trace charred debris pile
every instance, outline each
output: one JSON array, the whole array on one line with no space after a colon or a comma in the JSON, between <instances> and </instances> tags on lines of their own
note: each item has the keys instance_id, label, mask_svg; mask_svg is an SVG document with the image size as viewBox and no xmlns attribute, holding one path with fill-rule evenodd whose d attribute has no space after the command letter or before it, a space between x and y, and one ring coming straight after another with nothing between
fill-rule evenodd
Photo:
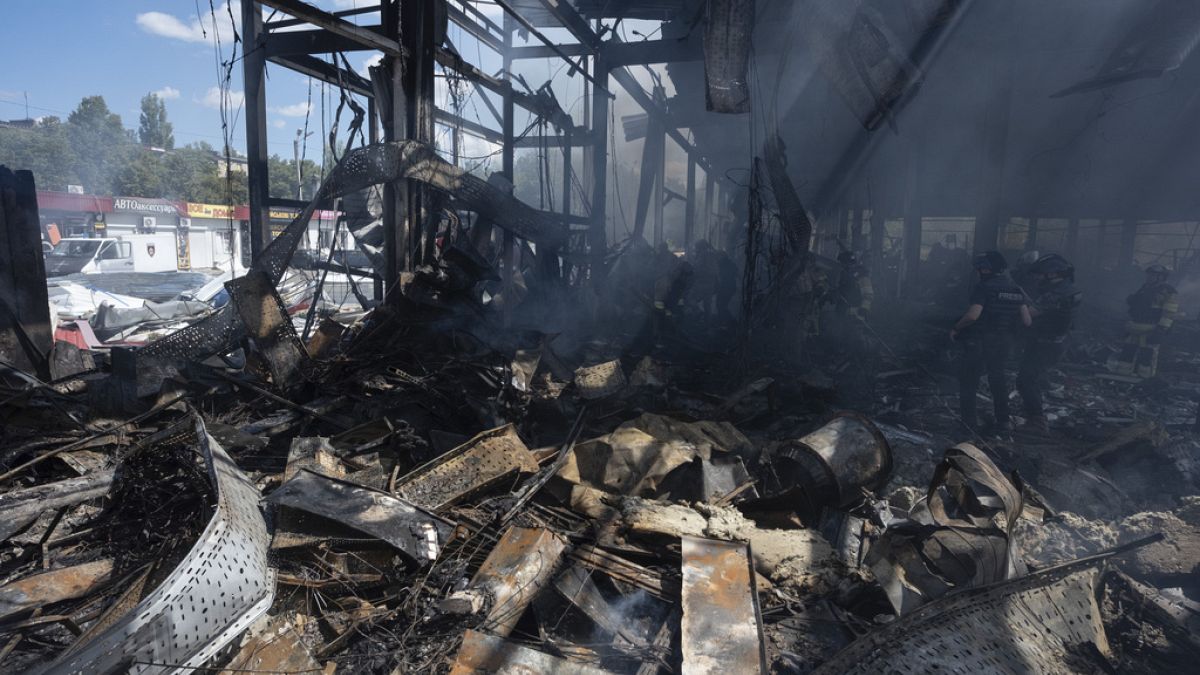
<instances>
[{"instance_id":1,"label":"charred debris pile","mask_svg":"<svg viewBox=\"0 0 1200 675\"><path fill-rule=\"evenodd\" d=\"M444 245L433 263L407 276L391 298L350 326L327 320L303 343L275 291L311 209L274 242L246 277L228 283L229 304L145 349L93 355L56 345L51 381L6 366L0 396L0 670L59 672L439 672L669 673L764 672L1181 672L1200 655L1196 592L1200 521L1190 437L1153 422L1125 424L1081 393L1060 411L1093 426L1092 440L990 442L956 430L935 377L892 355L869 374L872 394L849 412L830 363L799 366L756 356L740 326L705 346L655 312L653 299L679 271L651 264L655 252L633 246L617 253L608 278L525 286L489 265L465 239ZM484 185L430 171L440 188L482 207L529 239L544 238L539 221ZM331 176L324 197L418 173L430 158L371 147L371 177Z\"/></svg>"}]
</instances>

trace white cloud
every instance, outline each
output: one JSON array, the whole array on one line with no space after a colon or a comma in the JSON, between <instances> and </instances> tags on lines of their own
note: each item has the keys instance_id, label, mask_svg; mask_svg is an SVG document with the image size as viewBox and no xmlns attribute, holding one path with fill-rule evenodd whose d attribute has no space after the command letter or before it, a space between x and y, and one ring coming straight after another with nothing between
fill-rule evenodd
<instances>
[{"instance_id":1,"label":"white cloud","mask_svg":"<svg viewBox=\"0 0 1200 675\"><path fill-rule=\"evenodd\" d=\"M213 86L208 89L203 97L194 99L198 103L206 107L217 109L222 107L222 92L219 87ZM240 91L229 90L227 93L229 106L233 109L240 107L244 101L244 92Z\"/></svg>"},{"instance_id":2,"label":"white cloud","mask_svg":"<svg viewBox=\"0 0 1200 675\"><path fill-rule=\"evenodd\" d=\"M198 22L188 25L171 15L160 12L148 12L137 15L136 22L142 30L155 35L192 42L203 42L205 39Z\"/></svg>"},{"instance_id":3,"label":"white cloud","mask_svg":"<svg viewBox=\"0 0 1200 675\"><path fill-rule=\"evenodd\" d=\"M159 98L163 100L177 99L181 97L181 91L168 85L153 92Z\"/></svg>"},{"instance_id":4,"label":"white cloud","mask_svg":"<svg viewBox=\"0 0 1200 675\"><path fill-rule=\"evenodd\" d=\"M360 75L370 78L369 69L371 66L379 64L382 60L382 54L375 53L364 60L359 70Z\"/></svg>"},{"instance_id":5,"label":"white cloud","mask_svg":"<svg viewBox=\"0 0 1200 675\"><path fill-rule=\"evenodd\" d=\"M289 117L303 117L309 113L311 109L311 104L307 102L302 102L285 106L271 108L272 111L278 114Z\"/></svg>"},{"instance_id":6,"label":"white cloud","mask_svg":"<svg viewBox=\"0 0 1200 675\"><path fill-rule=\"evenodd\" d=\"M212 39L215 31L223 44L232 44L234 26L240 27L240 2L232 0L215 6L215 11L197 16L193 15L183 19L167 13L157 11L141 13L136 16L136 23L145 32L167 38L189 42L206 42ZM231 11L233 16L233 22L229 21Z\"/></svg>"},{"instance_id":7,"label":"white cloud","mask_svg":"<svg viewBox=\"0 0 1200 675\"><path fill-rule=\"evenodd\" d=\"M286 121L282 120L274 120L272 124L275 128L284 128L286 125Z\"/></svg>"}]
</instances>

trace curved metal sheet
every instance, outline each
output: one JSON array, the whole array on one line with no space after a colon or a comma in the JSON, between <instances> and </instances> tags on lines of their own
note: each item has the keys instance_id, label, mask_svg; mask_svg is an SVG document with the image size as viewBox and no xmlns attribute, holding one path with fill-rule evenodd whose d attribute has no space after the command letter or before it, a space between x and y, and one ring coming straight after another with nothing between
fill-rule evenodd
<instances>
[{"instance_id":1,"label":"curved metal sheet","mask_svg":"<svg viewBox=\"0 0 1200 675\"><path fill-rule=\"evenodd\" d=\"M275 586L274 573L268 564L267 554L270 538L259 506L260 492L206 430L201 419L196 420L196 435L217 496L216 510L196 544L161 586L112 626L46 669L48 673L96 674L122 671L138 674L181 672L198 668L241 633L273 604Z\"/></svg>"}]
</instances>

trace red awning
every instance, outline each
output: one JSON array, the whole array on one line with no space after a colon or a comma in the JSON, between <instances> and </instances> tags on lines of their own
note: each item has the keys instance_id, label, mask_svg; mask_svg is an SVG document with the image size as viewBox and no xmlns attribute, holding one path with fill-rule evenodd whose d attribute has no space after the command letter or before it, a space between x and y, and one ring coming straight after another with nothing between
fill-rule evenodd
<instances>
[{"instance_id":1,"label":"red awning","mask_svg":"<svg viewBox=\"0 0 1200 675\"><path fill-rule=\"evenodd\" d=\"M113 211L113 198L93 195L40 190L37 192L39 210L75 212L80 213L92 213L96 212L109 213Z\"/></svg>"}]
</instances>

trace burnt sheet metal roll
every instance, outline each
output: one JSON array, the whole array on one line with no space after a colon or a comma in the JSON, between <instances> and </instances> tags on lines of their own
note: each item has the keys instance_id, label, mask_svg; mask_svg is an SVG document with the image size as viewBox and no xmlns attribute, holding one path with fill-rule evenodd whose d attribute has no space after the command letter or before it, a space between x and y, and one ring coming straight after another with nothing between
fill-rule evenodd
<instances>
[{"instance_id":1,"label":"burnt sheet metal roll","mask_svg":"<svg viewBox=\"0 0 1200 675\"><path fill-rule=\"evenodd\" d=\"M815 514L823 507L842 507L857 501L864 490L876 490L885 486L892 469L892 456L890 447L883 435L869 419L856 413L841 412L823 426L796 440L785 443L779 450L774 467L782 488L800 498L797 507L800 511Z\"/></svg>"}]
</instances>

